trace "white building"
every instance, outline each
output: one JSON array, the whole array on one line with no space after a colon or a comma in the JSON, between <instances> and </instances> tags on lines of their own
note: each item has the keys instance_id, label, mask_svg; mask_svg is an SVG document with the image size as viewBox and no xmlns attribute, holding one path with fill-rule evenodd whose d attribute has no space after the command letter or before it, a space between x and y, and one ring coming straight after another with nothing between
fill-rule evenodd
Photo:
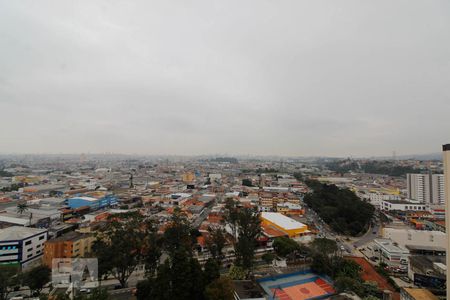
<instances>
[{"instance_id":1,"label":"white building","mask_svg":"<svg viewBox=\"0 0 450 300\"><path fill-rule=\"evenodd\" d=\"M383 261L387 261L397 263L404 261L406 262L408 261L409 251L405 248L395 243L390 239L374 239L374 249L378 250L380 254Z\"/></svg>"},{"instance_id":2,"label":"white building","mask_svg":"<svg viewBox=\"0 0 450 300\"><path fill-rule=\"evenodd\" d=\"M440 174L407 174L407 195L409 199L411 199L426 203L435 204L445 204L444 183L444 175Z\"/></svg>"},{"instance_id":3,"label":"white building","mask_svg":"<svg viewBox=\"0 0 450 300\"><path fill-rule=\"evenodd\" d=\"M426 211L427 209L426 205L415 202L410 201L406 201L398 200L400 201L390 200L382 200L380 208L383 210L389 211L393 210L404 211Z\"/></svg>"},{"instance_id":4,"label":"white building","mask_svg":"<svg viewBox=\"0 0 450 300\"><path fill-rule=\"evenodd\" d=\"M429 231L419 230L405 229L387 228L383 228L383 237L392 240L402 247L411 246L422 247L420 246L439 248L446 248L446 233L439 231Z\"/></svg>"},{"instance_id":5,"label":"white building","mask_svg":"<svg viewBox=\"0 0 450 300\"><path fill-rule=\"evenodd\" d=\"M369 201L372 205L376 206L380 206L383 200L384 201L388 201L392 200L394 201L398 201L401 199L399 195L387 194L386 194L379 192L372 192L370 193L364 194L360 194L361 197Z\"/></svg>"},{"instance_id":6,"label":"white building","mask_svg":"<svg viewBox=\"0 0 450 300\"><path fill-rule=\"evenodd\" d=\"M9 263L13 264L15 263L19 263L23 269L27 267L37 260L40 259L43 254L44 248L44 244L48 238L48 233L46 229L40 229L17 226L13 226L4 229L0 229L0 264Z\"/></svg>"}]
</instances>

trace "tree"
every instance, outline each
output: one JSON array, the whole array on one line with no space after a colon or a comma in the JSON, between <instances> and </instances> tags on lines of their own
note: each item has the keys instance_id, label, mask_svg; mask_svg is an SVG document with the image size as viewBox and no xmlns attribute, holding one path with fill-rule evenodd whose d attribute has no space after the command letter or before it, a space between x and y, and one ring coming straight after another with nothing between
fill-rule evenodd
<instances>
[{"instance_id":1,"label":"tree","mask_svg":"<svg viewBox=\"0 0 450 300\"><path fill-rule=\"evenodd\" d=\"M316 252L319 253L325 254L327 255L335 253L338 249L338 247L336 241L330 239L324 238L315 238L311 245L311 249Z\"/></svg>"},{"instance_id":2,"label":"tree","mask_svg":"<svg viewBox=\"0 0 450 300\"><path fill-rule=\"evenodd\" d=\"M148 276L147 280L138 284L137 298L141 300L147 299L180 300L185 299L204 300L205 275L197 260L193 256L193 239L196 235L196 231L191 229L191 227L185 216L177 209L173 215L168 227L164 233L162 243L168 257L157 269L156 276ZM208 274L212 277L215 276L212 271ZM212 269L211 264L207 270Z\"/></svg>"},{"instance_id":3,"label":"tree","mask_svg":"<svg viewBox=\"0 0 450 300\"><path fill-rule=\"evenodd\" d=\"M27 211L29 207L28 206L26 202L21 202L17 204L17 213L21 214L21 215L26 211Z\"/></svg>"},{"instance_id":4,"label":"tree","mask_svg":"<svg viewBox=\"0 0 450 300\"><path fill-rule=\"evenodd\" d=\"M257 239L261 232L259 214L257 210L253 208L241 207L243 208L237 207L237 203L232 199L227 201L225 207L226 208L224 220L229 225L233 232L234 236L234 244L236 260L236 264L243 267L248 270L252 270L254 256L257 245Z\"/></svg>"},{"instance_id":5,"label":"tree","mask_svg":"<svg viewBox=\"0 0 450 300\"><path fill-rule=\"evenodd\" d=\"M207 300L232 300L234 299L233 290L233 285L231 279L225 276L218 278L208 285L206 286L205 291L205 296Z\"/></svg>"},{"instance_id":6,"label":"tree","mask_svg":"<svg viewBox=\"0 0 450 300\"><path fill-rule=\"evenodd\" d=\"M23 274L23 285L28 286L30 289L32 294L36 294L39 295L45 285L49 282L50 282L51 272L50 268L45 265L41 265L33 268L29 271Z\"/></svg>"},{"instance_id":7,"label":"tree","mask_svg":"<svg viewBox=\"0 0 450 300\"><path fill-rule=\"evenodd\" d=\"M128 279L138 264L142 261L147 246L147 241L148 235L154 232L154 228L152 222L146 219L138 213L132 212L123 214L110 216L109 221L105 227L100 232L97 237L97 241L94 244L94 252L99 259L99 269L101 274L111 273L119 282L122 287L127 287Z\"/></svg>"},{"instance_id":8,"label":"tree","mask_svg":"<svg viewBox=\"0 0 450 300\"><path fill-rule=\"evenodd\" d=\"M225 202L225 207L224 222L225 222L230 226L234 240L236 241L238 237L238 229L239 209L237 206L237 202L235 201L231 198L227 198Z\"/></svg>"},{"instance_id":9,"label":"tree","mask_svg":"<svg viewBox=\"0 0 450 300\"><path fill-rule=\"evenodd\" d=\"M176 209L173 214L171 220L167 229L165 230L163 238L164 240L164 248L168 253L169 256L173 257L176 252L181 251L192 253L192 243L194 239L191 234L192 234L191 227L185 215L178 209Z\"/></svg>"},{"instance_id":10,"label":"tree","mask_svg":"<svg viewBox=\"0 0 450 300\"><path fill-rule=\"evenodd\" d=\"M146 271L147 276L153 276L158 266L160 258L162 254L162 241L163 243L162 237L158 234L156 226L151 222L147 222L147 232L144 238L143 245L142 253Z\"/></svg>"},{"instance_id":11,"label":"tree","mask_svg":"<svg viewBox=\"0 0 450 300\"><path fill-rule=\"evenodd\" d=\"M228 275L231 279L236 280L241 280L245 279L246 275L246 271L241 267L240 266L232 265L230 269L229 270Z\"/></svg>"},{"instance_id":12,"label":"tree","mask_svg":"<svg viewBox=\"0 0 450 300\"><path fill-rule=\"evenodd\" d=\"M364 288L362 284L361 280L356 279L349 277L341 276L343 277L338 277L335 281L335 286L337 290L339 293L344 292L353 292L361 296L364 295Z\"/></svg>"},{"instance_id":13,"label":"tree","mask_svg":"<svg viewBox=\"0 0 450 300\"><path fill-rule=\"evenodd\" d=\"M262 255L262 260L267 264L271 264L275 258L275 255L272 253L264 253L266 254Z\"/></svg>"},{"instance_id":14,"label":"tree","mask_svg":"<svg viewBox=\"0 0 450 300\"><path fill-rule=\"evenodd\" d=\"M245 186L252 187L253 185L251 179L246 178L242 180L242 185Z\"/></svg>"},{"instance_id":15,"label":"tree","mask_svg":"<svg viewBox=\"0 0 450 300\"><path fill-rule=\"evenodd\" d=\"M305 203L310 207L328 224L337 232L354 236L361 234L367 230L371 222L375 208L370 204L360 199L355 193L348 189L341 189L334 185L323 184L314 180L307 180L306 184L313 190L304 197Z\"/></svg>"},{"instance_id":16,"label":"tree","mask_svg":"<svg viewBox=\"0 0 450 300\"><path fill-rule=\"evenodd\" d=\"M285 258L293 254L298 251L300 251L300 247L298 243L291 239L287 237L276 237L273 243L273 247L277 255L278 255Z\"/></svg>"},{"instance_id":17,"label":"tree","mask_svg":"<svg viewBox=\"0 0 450 300\"><path fill-rule=\"evenodd\" d=\"M303 174L300 172L295 172L293 175L296 180L299 181L303 181L304 179Z\"/></svg>"},{"instance_id":18,"label":"tree","mask_svg":"<svg viewBox=\"0 0 450 300\"><path fill-rule=\"evenodd\" d=\"M221 262L223 258L223 249L225 245L226 241L225 230L220 227L215 227L209 226L208 228L208 232L209 234L205 241L208 248L208 249L213 257L213 258L219 262Z\"/></svg>"},{"instance_id":19,"label":"tree","mask_svg":"<svg viewBox=\"0 0 450 300\"><path fill-rule=\"evenodd\" d=\"M208 259L204 266L204 276L206 283L207 284L211 283L211 282L220 277L220 268L215 259Z\"/></svg>"},{"instance_id":20,"label":"tree","mask_svg":"<svg viewBox=\"0 0 450 300\"><path fill-rule=\"evenodd\" d=\"M13 291L14 287L19 286L20 286L19 277L18 278L19 267L14 265L0 265L0 299L2 300L6 300L8 296L9 293Z\"/></svg>"},{"instance_id":21,"label":"tree","mask_svg":"<svg viewBox=\"0 0 450 300\"><path fill-rule=\"evenodd\" d=\"M333 266L330 258L326 255L322 253L314 253L312 257L313 261L311 265L311 268L315 273L320 274L325 274L331 277L334 272Z\"/></svg>"}]
</instances>

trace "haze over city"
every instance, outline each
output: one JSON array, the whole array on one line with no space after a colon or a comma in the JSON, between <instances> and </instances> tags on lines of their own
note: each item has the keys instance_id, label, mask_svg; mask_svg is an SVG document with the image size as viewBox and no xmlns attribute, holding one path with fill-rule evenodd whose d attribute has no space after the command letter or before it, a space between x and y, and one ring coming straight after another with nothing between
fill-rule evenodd
<instances>
[{"instance_id":1,"label":"haze over city","mask_svg":"<svg viewBox=\"0 0 450 300\"><path fill-rule=\"evenodd\" d=\"M194 155L215 153L263 155L390 156L394 150L399 154L435 153L449 137L450 77L449 1L195 1L188 3L180 1L134 2L0 1L0 129L1 153L117 153Z\"/></svg>"}]
</instances>

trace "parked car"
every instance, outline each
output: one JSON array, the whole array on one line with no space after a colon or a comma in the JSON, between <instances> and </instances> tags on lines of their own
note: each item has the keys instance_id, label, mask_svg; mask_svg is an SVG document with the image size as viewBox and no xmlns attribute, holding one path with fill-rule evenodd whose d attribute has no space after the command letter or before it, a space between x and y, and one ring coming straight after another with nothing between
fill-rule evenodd
<instances>
[{"instance_id":1,"label":"parked car","mask_svg":"<svg viewBox=\"0 0 450 300\"><path fill-rule=\"evenodd\" d=\"M404 276L400 277L400 279L407 283L411 283L411 281L408 277Z\"/></svg>"}]
</instances>

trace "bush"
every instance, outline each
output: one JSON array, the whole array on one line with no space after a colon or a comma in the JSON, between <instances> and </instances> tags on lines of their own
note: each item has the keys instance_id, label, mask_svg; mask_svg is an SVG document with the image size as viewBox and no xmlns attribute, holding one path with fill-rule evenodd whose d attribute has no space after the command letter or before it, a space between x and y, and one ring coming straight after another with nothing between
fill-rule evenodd
<instances>
[{"instance_id":1,"label":"bush","mask_svg":"<svg viewBox=\"0 0 450 300\"><path fill-rule=\"evenodd\" d=\"M245 270L241 267L233 265L230 269L228 274L231 279L234 280L243 280L246 278L246 274Z\"/></svg>"}]
</instances>

